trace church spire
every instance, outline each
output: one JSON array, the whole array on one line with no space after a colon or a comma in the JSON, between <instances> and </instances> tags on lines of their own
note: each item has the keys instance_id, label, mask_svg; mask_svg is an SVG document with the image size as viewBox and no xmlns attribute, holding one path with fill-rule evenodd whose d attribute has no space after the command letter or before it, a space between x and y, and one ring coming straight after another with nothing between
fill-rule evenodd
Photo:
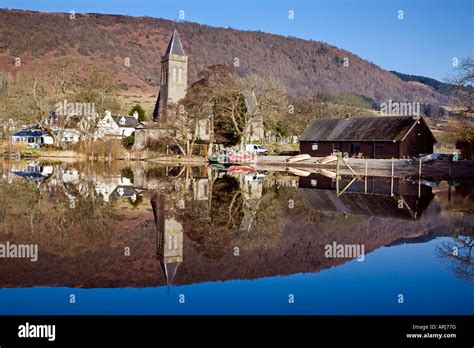
<instances>
[{"instance_id":1,"label":"church spire","mask_svg":"<svg viewBox=\"0 0 474 348\"><path fill-rule=\"evenodd\" d=\"M170 40L167 48L164 55L168 55L173 54L178 55L185 56L185 53L182 45L180 40L178 32L175 29Z\"/></svg>"},{"instance_id":2,"label":"church spire","mask_svg":"<svg viewBox=\"0 0 474 348\"><path fill-rule=\"evenodd\" d=\"M188 58L185 54L182 44L177 31L174 30L166 50L164 54L161 58L161 76L160 89L153 115L154 122L165 121L167 117L173 115L173 111L168 115L168 104L176 104L185 97L187 89L187 68Z\"/></svg>"}]
</instances>

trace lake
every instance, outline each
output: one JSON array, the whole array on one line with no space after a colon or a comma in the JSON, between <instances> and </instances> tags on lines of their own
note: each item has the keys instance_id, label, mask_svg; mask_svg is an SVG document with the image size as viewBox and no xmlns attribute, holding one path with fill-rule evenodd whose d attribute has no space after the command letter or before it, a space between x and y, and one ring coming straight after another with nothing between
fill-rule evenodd
<instances>
[{"instance_id":1,"label":"lake","mask_svg":"<svg viewBox=\"0 0 474 348\"><path fill-rule=\"evenodd\" d=\"M474 315L474 181L428 182L415 179L361 178L342 177L339 182L325 175L296 176L286 172L252 172L230 171L204 166L161 165L143 162L98 162L58 163L10 161L2 163L0 187L0 247L4 247L0 259L0 314L124 314L128 315L187 314L269 314L342 315L361 314ZM37 247L37 261L32 258Z\"/></svg>"}]
</instances>

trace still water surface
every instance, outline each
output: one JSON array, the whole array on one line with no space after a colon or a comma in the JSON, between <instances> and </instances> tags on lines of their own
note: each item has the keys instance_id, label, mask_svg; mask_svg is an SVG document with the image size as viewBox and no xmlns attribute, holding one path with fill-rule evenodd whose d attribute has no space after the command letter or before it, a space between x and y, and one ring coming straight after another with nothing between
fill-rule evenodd
<instances>
[{"instance_id":1,"label":"still water surface","mask_svg":"<svg viewBox=\"0 0 474 348\"><path fill-rule=\"evenodd\" d=\"M34 162L9 162L3 164L0 196L0 243L37 244L39 252L37 263L26 259L0 258L0 314L470 314L474 314L474 262L473 249L474 205L473 182L420 182L408 179L368 178L351 182L351 178L342 178L338 187L343 193L338 196L335 179L318 174L300 177L283 172L233 173L219 171L212 168L139 163L129 164L50 164ZM328 250L340 245L346 247L346 253L328 256Z\"/></svg>"}]
</instances>

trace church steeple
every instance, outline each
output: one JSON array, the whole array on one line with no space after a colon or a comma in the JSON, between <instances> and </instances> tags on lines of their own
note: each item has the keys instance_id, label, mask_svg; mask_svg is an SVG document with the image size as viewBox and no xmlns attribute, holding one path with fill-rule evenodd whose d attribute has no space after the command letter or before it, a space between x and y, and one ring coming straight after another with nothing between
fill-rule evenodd
<instances>
[{"instance_id":1,"label":"church steeple","mask_svg":"<svg viewBox=\"0 0 474 348\"><path fill-rule=\"evenodd\" d=\"M167 217L166 215L171 214L165 209L166 199L163 195L159 195L155 192L150 201L153 211L154 220L156 225L157 257L159 261L167 286L171 286L179 266L183 260L183 228L180 222L171 217Z\"/></svg>"},{"instance_id":2,"label":"church steeple","mask_svg":"<svg viewBox=\"0 0 474 348\"><path fill-rule=\"evenodd\" d=\"M178 32L175 29L170 40L167 48L165 52L165 56L168 55L173 54L178 55L185 56L185 53L182 45L180 40Z\"/></svg>"},{"instance_id":3,"label":"church steeple","mask_svg":"<svg viewBox=\"0 0 474 348\"><path fill-rule=\"evenodd\" d=\"M166 50L164 54L161 58L161 73L160 90L153 114L153 120L156 121L162 120L168 116L168 108L169 104L176 104L186 95L187 87L187 64L188 58L185 54L178 32L174 30Z\"/></svg>"}]
</instances>

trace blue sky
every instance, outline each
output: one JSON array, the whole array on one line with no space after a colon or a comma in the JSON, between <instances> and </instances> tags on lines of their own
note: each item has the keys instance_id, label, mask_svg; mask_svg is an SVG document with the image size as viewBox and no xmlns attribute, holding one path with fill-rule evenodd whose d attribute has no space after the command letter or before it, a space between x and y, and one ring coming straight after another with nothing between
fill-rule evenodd
<instances>
[{"instance_id":1,"label":"blue sky","mask_svg":"<svg viewBox=\"0 0 474 348\"><path fill-rule=\"evenodd\" d=\"M41 0L0 0L0 7L51 12L68 12L73 10L77 13L87 12L120 14L136 16L146 16L178 20L180 10L184 10L185 20L215 26L251 30L259 30L272 33L322 41L350 51L388 70L395 70L406 73L427 76L442 80L453 71L452 64L453 58L461 58L474 54L474 0L468 0L212 0L65 0L61 1ZM290 20L288 16L290 10L294 11L294 19ZM403 11L403 19L397 19L400 10Z\"/></svg>"}]
</instances>

